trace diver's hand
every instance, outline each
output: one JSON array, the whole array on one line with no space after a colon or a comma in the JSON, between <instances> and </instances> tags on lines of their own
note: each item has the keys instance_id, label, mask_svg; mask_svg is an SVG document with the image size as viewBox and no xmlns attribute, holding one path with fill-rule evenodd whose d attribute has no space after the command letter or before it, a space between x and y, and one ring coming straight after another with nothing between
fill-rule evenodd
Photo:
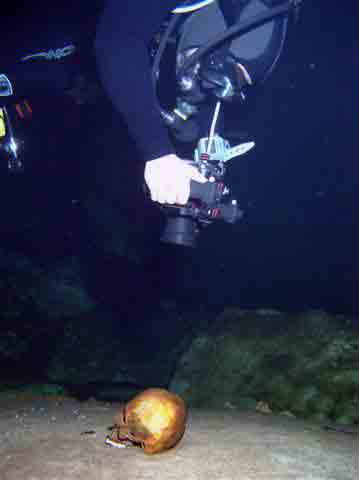
<instances>
[{"instance_id":1,"label":"diver's hand","mask_svg":"<svg viewBox=\"0 0 359 480\"><path fill-rule=\"evenodd\" d=\"M178 204L183 205L187 203L190 193L190 181L193 180L202 183L207 182L207 179L193 166L178 157L174 154L169 154L147 162L145 166L144 176L151 195L152 200L159 203Z\"/></svg>"}]
</instances>

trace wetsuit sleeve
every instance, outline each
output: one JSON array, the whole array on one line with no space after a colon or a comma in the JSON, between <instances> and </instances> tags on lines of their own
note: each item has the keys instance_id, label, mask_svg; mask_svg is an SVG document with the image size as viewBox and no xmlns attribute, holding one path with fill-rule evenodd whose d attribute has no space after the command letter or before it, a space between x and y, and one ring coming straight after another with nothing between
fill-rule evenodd
<instances>
[{"instance_id":1,"label":"wetsuit sleeve","mask_svg":"<svg viewBox=\"0 0 359 480\"><path fill-rule=\"evenodd\" d=\"M148 44L154 34L159 28L166 16L176 5L176 1L150 0L143 2L132 0L107 0L106 5L98 26L95 43L95 49L97 62L101 80L105 90L118 111L122 114L131 135L142 153L145 162L174 152L174 148L170 140L167 129L162 121L155 102L155 94L152 87L151 70L148 53Z\"/></svg>"}]
</instances>

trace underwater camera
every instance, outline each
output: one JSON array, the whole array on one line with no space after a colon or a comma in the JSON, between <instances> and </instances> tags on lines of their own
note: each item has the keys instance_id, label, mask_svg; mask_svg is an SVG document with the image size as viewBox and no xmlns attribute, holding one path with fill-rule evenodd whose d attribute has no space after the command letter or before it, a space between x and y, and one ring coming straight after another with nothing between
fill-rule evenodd
<instances>
[{"instance_id":1,"label":"underwater camera","mask_svg":"<svg viewBox=\"0 0 359 480\"><path fill-rule=\"evenodd\" d=\"M201 174L209 180L204 184L192 181L190 185L190 198L186 205L172 205L166 204L161 207L166 216L166 224L161 238L162 242L189 247L195 247L198 234L204 227L209 225L216 220L222 220L229 223L234 223L242 217L243 212L239 207L237 200L231 196L231 192L223 181L226 169L226 162L236 156L242 155L254 147L254 142L246 142L231 148L229 142L213 132L213 123L210 136L199 140L194 156L194 160L187 162L196 167ZM217 102L215 117L219 110L220 102Z\"/></svg>"}]
</instances>

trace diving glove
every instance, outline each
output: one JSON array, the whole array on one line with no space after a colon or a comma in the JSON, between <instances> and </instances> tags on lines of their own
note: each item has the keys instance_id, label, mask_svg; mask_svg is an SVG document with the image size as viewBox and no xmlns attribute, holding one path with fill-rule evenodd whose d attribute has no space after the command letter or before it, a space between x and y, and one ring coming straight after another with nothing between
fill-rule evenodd
<instances>
[{"instance_id":1,"label":"diving glove","mask_svg":"<svg viewBox=\"0 0 359 480\"><path fill-rule=\"evenodd\" d=\"M187 203L190 193L190 184L191 180L201 183L207 182L207 179L192 165L188 161L181 159L174 154L169 154L147 162L145 166L144 177L151 196L152 201L161 203L176 204L183 205Z\"/></svg>"},{"instance_id":2,"label":"diving glove","mask_svg":"<svg viewBox=\"0 0 359 480\"><path fill-rule=\"evenodd\" d=\"M13 95L13 90L11 82L5 74L0 74L0 97L5 96L9 96Z\"/></svg>"}]
</instances>

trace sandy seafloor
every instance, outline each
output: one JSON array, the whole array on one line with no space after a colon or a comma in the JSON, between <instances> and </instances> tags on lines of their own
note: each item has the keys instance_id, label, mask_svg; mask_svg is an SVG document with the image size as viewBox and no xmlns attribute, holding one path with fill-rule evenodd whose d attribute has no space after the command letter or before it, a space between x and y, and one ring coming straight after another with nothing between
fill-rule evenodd
<instances>
[{"instance_id":1,"label":"sandy seafloor","mask_svg":"<svg viewBox=\"0 0 359 480\"><path fill-rule=\"evenodd\" d=\"M79 402L71 398L1 395L0 403L0 480L70 480L74 479L89 480L152 480L197 480L201 479L216 480L354 480L359 479L359 433L354 431L346 432L324 430L321 426L282 416L252 412L190 410L186 432L178 446L165 453L149 456L137 447L119 449L105 445L105 439L113 417L120 405L93 401Z\"/></svg>"}]
</instances>

